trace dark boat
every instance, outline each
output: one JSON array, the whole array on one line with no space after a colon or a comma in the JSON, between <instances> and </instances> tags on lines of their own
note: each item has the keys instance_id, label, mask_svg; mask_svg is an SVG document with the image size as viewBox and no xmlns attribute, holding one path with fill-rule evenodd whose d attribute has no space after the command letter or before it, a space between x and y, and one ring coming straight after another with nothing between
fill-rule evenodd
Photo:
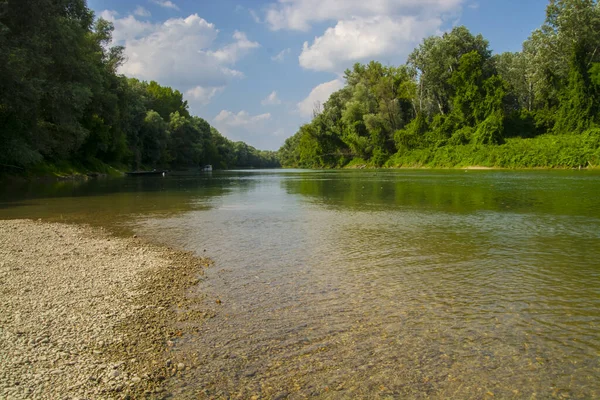
<instances>
[{"instance_id":1,"label":"dark boat","mask_svg":"<svg viewBox=\"0 0 600 400\"><path fill-rule=\"evenodd\" d=\"M154 170L152 171L134 171L126 172L124 173L128 176L156 176L160 175L165 176L167 172L168 171L158 170Z\"/></svg>"}]
</instances>

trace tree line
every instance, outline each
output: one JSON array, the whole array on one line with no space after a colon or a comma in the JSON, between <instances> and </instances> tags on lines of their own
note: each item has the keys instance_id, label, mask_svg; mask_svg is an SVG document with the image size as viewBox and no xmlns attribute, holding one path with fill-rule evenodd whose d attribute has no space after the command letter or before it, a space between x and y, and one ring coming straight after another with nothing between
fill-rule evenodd
<instances>
[{"instance_id":1,"label":"tree line","mask_svg":"<svg viewBox=\"0 0 600 400\"><path fill-rule=\"evenodd\" d=\"M474 35L462 26L440 36L427 37L410 55L405 65L388 67L374 61L365 65L355 64L353 68L345 71L345 87L334 93L323 106L316 105L312 121L304 126L278 150L283 166L326 168L358 165L381 166L444 166L481 165L505 167L557 167L596 166L600 163L600 4L594 0L551 0L547 6L545 23L523 43L522 51L493 55L486 40L480 35Z\"/></svg>"},{"instance_id":2,"label":"tree line","mask_svg":"<svg viewBox=\"0 0 600 400\"><path fill-rule=\"evenodd\" d=\"M91 168L99 168L107 164L136 169L151 168L185 168L211 164L218 168L245 167L279 167L277 153L258 150L242 142L231 142L201 118L190 115L187 102L179 91L153 82L143 82L117 74L118 67L124 62L123 47L110 45L113 25L102 19L96 19L84 0L0 0L0 171L16 172L45 164L71 164Z\"/></svg>"}]
</instances>

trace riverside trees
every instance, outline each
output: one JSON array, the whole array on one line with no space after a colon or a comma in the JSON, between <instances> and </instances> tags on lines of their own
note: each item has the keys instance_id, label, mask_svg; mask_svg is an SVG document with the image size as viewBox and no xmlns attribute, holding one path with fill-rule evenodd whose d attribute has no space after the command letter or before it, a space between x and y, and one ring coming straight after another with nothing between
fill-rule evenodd
<instances>
[{"instance_id":1,"label":"riverside trees","mask_svg":"<svg viewBox=\"0 0 600 400\"><path fill-rule=\"evenodd\" d=\"M492 166L572 166L600 163L600 96L600 6L596 0L551 0L548 5L546 22L524 43L522 52L492 55L487 41L480 35L475 36L464 27L458 27L439 37L426 38L420 46L411 53L405 66L385 67L375 61L365 65L357 64L345 73L346 86L332 95L310 123L301 127L297 134L286 142L280 151L283 165L311 167L340 167L352 162L383 166L426 164L444 166L467 164L476 162ZM527 152L528 147L533 153L546 152L547 156L528 160L511 153L516 149ZM478 154L478 159L471 158L469 154Z\"/></svg>"},{"instance_id":2,"label":"riverside trees","mask_svg":"<svg viewBox=\"0 0 600 400\"><path fill-rule=\"evenodd\" d=\"M261 152L243 143L234 143L223 137L203 119L190 116L187 103L180 92L153 82L142 82L116 74L117 68L123 61L123 47L109 47L113 26L105 20L96 19L84 0L28 0L14 1L0 0L0 169L14 172L42 163L73 163L84 165L116 164L136 168L145 167L190 167L209 163L222 168L237 166L241 167L278 166L274 152Z\"/></svg>"}]
</instances>

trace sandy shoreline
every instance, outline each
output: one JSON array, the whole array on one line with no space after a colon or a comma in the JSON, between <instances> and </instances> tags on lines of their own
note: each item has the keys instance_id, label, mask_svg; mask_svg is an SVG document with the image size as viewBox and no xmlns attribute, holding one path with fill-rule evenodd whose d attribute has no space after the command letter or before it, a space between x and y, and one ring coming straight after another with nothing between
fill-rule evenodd
<instances>
[{"instance_id":1,"label":"sandy shoreline","mask_svg":"<svg viewBox=\"0 0 600 400\"><path fill-rule=\"evenodd\" d=\"M198 308L199 298L188 295L188 289L196 285L208 260L195 257L190 254L158 247L134 238L116 238L99 229L79 226L23 220L0 221L0 360L0 398L161 398L165 396L164 385L170 376L186 374L194 368L194 361L171 350L179 338L213 315Z\"/></svg>"}]
</instances>

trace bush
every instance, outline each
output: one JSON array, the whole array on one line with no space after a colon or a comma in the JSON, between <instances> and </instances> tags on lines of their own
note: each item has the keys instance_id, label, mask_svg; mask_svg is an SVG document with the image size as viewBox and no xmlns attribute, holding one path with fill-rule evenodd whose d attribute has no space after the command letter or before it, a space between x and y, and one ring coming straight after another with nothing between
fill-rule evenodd
<instances>
[{"instance_id":1,"label":"bush","mask_svg":"<svg viewBox=\"0 0 600 400\"><path fill-rule=\"evenodd\" d=\"M448 141L448 144L456 146L459 145L465 145L471 142L472 138L474 134L474 128L466 126L454 132L454 133Z\"/></svg>"},{"instance_id":2,"label":"bush","mask_svg":"<svg viewBox=\"0 0 600 400\"><path fill-rule=\"evenodd\" d=\"M519 111L514 112L504 120L504 138L513 137L530 138L535 137L538 133L535 124L535 114L524 109Z\"/></svg>"},{"instance_id":3,"label":"bush","mask_svg":"<svg viewBox=\"0 0 600 400\"><path fill-rule=\"evenodd\" d=\"M396 131L394 135L394 140L397 150L406 149L413 149L421 147L424 143L424 139L423 136L427 130L427 122L423 116L419 115L408 124L404 129Z\"/></svg>"},{"instance_id":4,"label":"bush","mask_svg":"<svg viewBox=\"0 0 600 400\"><path fill-rule=\"evenodd\" d=\"M503 137L504 123L503 118L496 114L492 114L479 124L472 138L472 143L477 144L502 144L504 141Z\"/></svg>"},{"instance_id":5,"label":"bush","mask_svg":"<svg viewBox=\"0 0 600 400\"><path fill-rule=\"evenodd\" d=\"M474 166L480 166L510 168L563 168L596 167L600 166L600 128L594 128L588 130L581 135L556 135L548 134L526 139L518 138L508 138L503 145L476 144L458 145L449 145L434 149L421 149L400 151L389 159L386 165L390 167L440 167L444 168Z\"/></svg>"},{"instance_id":6,"label":"bush","mask_svg":"<svg viewBox=\"0 0 600 400\"><path fill-rule=\"evenodd\" d=\"M427 142L432 146L438 147L445 144L448 140L455 132L459 126L461 126L459 119L452 113L447 115L436 115L433 119L430 131L426 133Z\"/></svg>"}]
</instances>

